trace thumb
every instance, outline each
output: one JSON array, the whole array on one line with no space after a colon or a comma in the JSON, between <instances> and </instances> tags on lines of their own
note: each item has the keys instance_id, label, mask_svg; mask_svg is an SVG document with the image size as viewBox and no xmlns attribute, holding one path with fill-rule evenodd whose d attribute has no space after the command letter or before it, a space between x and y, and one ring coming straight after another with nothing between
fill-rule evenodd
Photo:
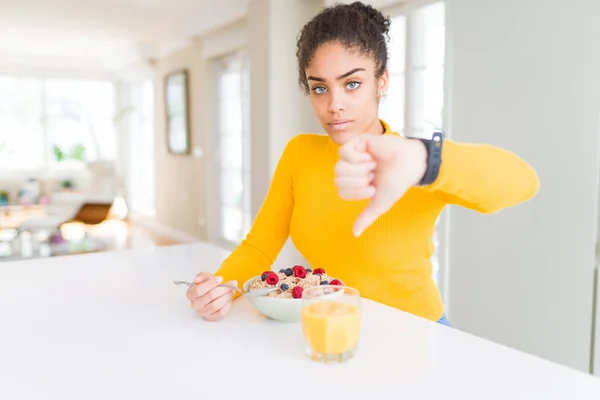
<instances>
[{"instance_id":1,"label":"thumb","mask_svg":"<svg viewBox=\"0 0 600 400\"><path fill-rule=\"evenodd\" d=\"M232 280L225 283L232 286L236 286L236 287L238 286L238 282L236 280ZM234 289L233 289L231 290L236 290Z\"/></svg>"},{"instance_id":2,"label":"thumb","mask_svg":"<svg viewBox=\"0 0 600 400\"><path fill-rule=\"evenodd\" d=\"M355 237L359 237L365 229L372 225L379 217L391 208L395 201L391 196L387 196L382 190L377 190L367 206L359 216L355 222L353 229L353 233Z\"/></svg>"},{"instance_id":3,"label":"thumb","mask_svg":"<svg viewBox=\"0 0 600 400\"><path fill-rule=\"evenodd\" d=\"M219 276L215 277L211 274L207 272L201 272L195 277L194 282L194 284L198 284L202 283L211 279L215 279L218 283L222 283L223 278Z\"/></svg>"},{"instance_id":4,"label":"thumb","mask_svg":"<svg viewBox=\"0 0 600 400\"><path fill-rule=\"evenodd\" d=\"M232 300L235 299L240 296L240 292L239 294L235 289L231 288L230 291L231 292L233 293L233 297ZM228 281L227 284L237 287L238 286L238 282L235 280L230 280L232 281ZM242 287L242 291L244 291L243 289Z\"/></svg>"},{"instance_id":5,"label":"thumb","mask_svg":"<svg viewBox=\"0 0 600 400\"><path fill-rule=\"evenodd\" d=\"M369 135L365 135L365 144L366 148L365 151L371 156L377 159L382 160L386 160L397 157L397 153L396 152L399 142L396 137Z\"/></svg>"}]
</instances>

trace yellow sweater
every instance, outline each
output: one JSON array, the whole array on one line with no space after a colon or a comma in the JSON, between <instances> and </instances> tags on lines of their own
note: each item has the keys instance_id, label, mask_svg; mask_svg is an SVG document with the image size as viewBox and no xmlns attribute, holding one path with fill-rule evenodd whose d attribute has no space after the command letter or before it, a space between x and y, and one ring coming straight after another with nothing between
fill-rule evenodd
<instances>
[{"instance_id":1,"label":"yellow sweater","mask_svg":"<svg viewBox=\"0 0 600 400\"><path fill-rule=\"evenodd\" d=\"M459 144L448 140L444 141L440 174L435 183L427 187L413 187L387 213L382 216L357 239L352 233L352 225L368 201L346 201L341 199L334 184L334 166L338 159L338 146L325 135L302 134L293 138L287 145L277 166L268 193L248 235L223 263L216 273L226 280L236 279L241 285L248 279L269 269L289 236L313 269L324 268L328 275L341 279L346 285L357 288L364 297L434 321L442 316L444 309L439 292L432 278L432 266L430 261L433 251L432 237L436 220L444 207L449 204L456 204L484 213L492 213L528 200L537 193L539 182L535 171L524 161L510 152L487 145ZM396 134L382 121L386 134Z\"/></svg>"}]
</instances>

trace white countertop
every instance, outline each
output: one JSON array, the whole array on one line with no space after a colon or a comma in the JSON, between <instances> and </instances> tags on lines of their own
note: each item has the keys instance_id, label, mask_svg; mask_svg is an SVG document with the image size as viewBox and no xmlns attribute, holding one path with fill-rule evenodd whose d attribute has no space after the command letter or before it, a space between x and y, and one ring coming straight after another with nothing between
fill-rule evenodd
<instances>
[{"instance_id":1,"label":"white countertop","mask_svg":"<svg viewBox=\"0 0 600 400\"><path fill-rule=\"evenodd\" d=\"M200 270L214 271L227 253L210 245L194 244L168 247L0 263L0 399L58 399L62 400L121 399L236 399L245 396L290 399L325 398L364 399L367 394L392 399L600 399L600 379L596 378L369 301L364 299L361 339L356 357L346 364L324 365L313 363L305 357L300 324L285 324L263 318L243 299L238 300L226 319L217 323L204 322L194 314L185 298L185 289L172 284L173 279L191 279Z\"/></svg>"}]
</instances>

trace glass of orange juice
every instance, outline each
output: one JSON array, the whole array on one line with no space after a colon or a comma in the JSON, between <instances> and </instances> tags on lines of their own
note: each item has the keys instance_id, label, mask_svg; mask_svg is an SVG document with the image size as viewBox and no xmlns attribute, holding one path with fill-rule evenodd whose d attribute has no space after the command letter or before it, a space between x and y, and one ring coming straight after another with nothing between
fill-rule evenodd
<instances>
[{"instance_id":1,"label":"glass of orange juice","mask_svg":"<svg viewBox=\"0 0 600 400\"><path fill-rule=\"evenodd\" d=\"M325 363L334 363L343 362L350 359L354 356L358 344L361 321L360 296L358 290L350 287L342 286L328 285L308 288L302 292L302 328L307 351L311 359L317 361Z\"/></svg>"}]
</instances>

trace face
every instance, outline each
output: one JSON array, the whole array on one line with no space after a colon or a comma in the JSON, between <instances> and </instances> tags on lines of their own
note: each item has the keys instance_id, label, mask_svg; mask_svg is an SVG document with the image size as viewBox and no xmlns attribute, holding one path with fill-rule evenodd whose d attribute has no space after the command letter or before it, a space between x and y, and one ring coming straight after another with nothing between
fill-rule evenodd
<instances>
[{"instance_id":1,"label":"face","mask_svg":"<svg viewBox=\"0 0 600 400\"><path fill-rule=\"evenodd\" d=\"M356 51L349 50L339 43L326 43L319 47L305 72L308 80L311 101L319 122L333 141L339 144L343 144L352 136L363 133L382 134L383 130L378 117L378 109L379 99L386 90L388 85L388 74L387 69L379 79L375 77L375 62L371 57L362 55Z\"/></svg>"}]
</instances>

